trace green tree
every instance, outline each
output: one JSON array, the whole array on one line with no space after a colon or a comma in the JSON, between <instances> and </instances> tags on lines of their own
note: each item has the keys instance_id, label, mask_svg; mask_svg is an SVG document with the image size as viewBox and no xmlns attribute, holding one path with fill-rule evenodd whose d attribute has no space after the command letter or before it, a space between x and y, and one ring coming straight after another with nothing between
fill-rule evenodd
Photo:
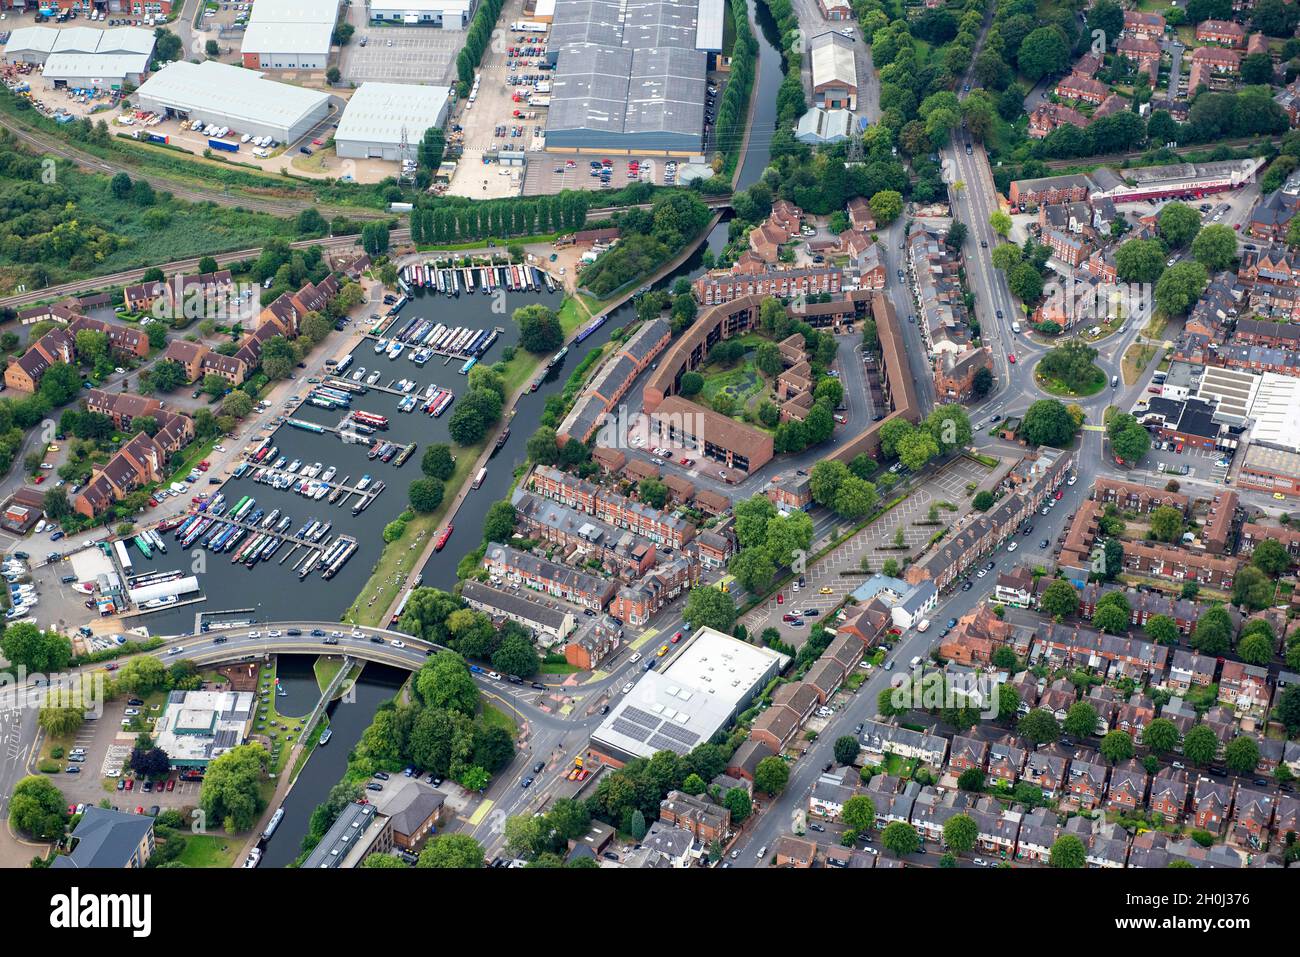
<instances>
[{"instance_id":1,"label":"green tree","mask_svg":"<svg viewBox=\"0 0 1300 957\"><path fill-rule=\"evenodd\" d=\"M1217 656L1225 654L1229 648L1234 631L1232 620L1225 609L1220 606L1215 606L1205 611L1198 620L1193 630L1190 641L1193 648L1206 655Z\"/></svg>"},{"instance_id":2,"label":"green tree","mask_svg":"<svg viewBox=\"0 0 1300 957\"><path fill-rule=\"evenodd\" d=\"M1159 240L1132 239L1120 244L1115 253L1116 271L1119 279L1128 282L1154 283L1159 279L1165 268L1165 251Z\"/></svg>"},{"instance_id":3,"label":"green tree","mask_svg":"<svg viewBox=\"0 0 1300 957\"><path fill-rule=\"evenodd\" d=\"M1227 225L1219 224L1211 224L1202 229L1196 236L1192 244L1192 256L1210 272L1217 272L1227 268L1237 257L1237 233Z\"/></svg>"},{"instance_id":4,"label":"green tree","mask_svg":"<svg viewBox=\"0 0 1300 957\"><path fill-rule=\"evenodd\" d=\"M431 478L422 478L412 482L409 491L409 499L411 507L417 511L426 513L435 511L442 503L445 492L445 486L440 480Z\"/></svg>"},{"instance_id":5,"label":"green tree","mask_svg":"<svg viewBox=\"0 0 1300 957\"><path fill-rule=\"evenodd\" d=\"M1070 53L1069 45L1065 35L1059 26L1053 25L1039 28L1032 31L1022 41L1018 52L1017 59L1021 72L1029 79L1035 81L1046 75L1063 72L1068 62Z\"/></svg>"},{"instance_id":6,"label":"green tree","mask_svg":"<svg viewBox=\"0 0 1300 957\"><path fill-rule=\"evenodd\" d=\"M1172 721L1166 718L1156 718L1147 725L1142 734L1142 743L1154 753L1162 755L1173 751L1179 741L1179 731Z\"/></svg>"},{"instance_id":7,"label":"green tree","mask_svg":"<svg viewBox=\"0 0 1300 957\"><path fill-rule=\"evenodd\" d=\"M1241 734L1226 745L1224 763L1228 770L1237 775L1247 775L1256 772L1260 759L1260 751L1255 738L1248 734Z\"/></svg>"},{"instance_id":8,"label":"green tree","mask_svg":"<svg viewBox=\"0 0 1300 957\"><path fill-rule=\"evenodd\" d=\"M1269 663L1273 656L1273 642L1265 635L1260 632L1240 638L1238 645L1238 653L1242 660L1249 664L1263 666Z\"/></svg>"},{"instance_id":9,"label":"green tree","mask_svg":"<svg viewBox=\"0 0 1300 957\"><path fill-rule=\"evenodd\" d=\"M876 222L882 226L892 222L902 213L903 203L901 194L894 190L881 190L873 195L869 202Z\"/></svg>"},{"instance_id":10,"label":"green tree","mask_svg":"<svg viewBox=\"0 0 1300 957\"><path fill-rule=\"evenodd\" d=\"M953 852L957 854L967 853L974 848L978 835L978 826L972 817L966 814L957 814L947 820L943 826L943 843Z\"/></svg>"},{"instance_id":11,"label":"green tree","mask_svg":"<svg viewBox=\"0 0 1300 957\"><path fill-rule=\"evenodd\" d=\"M463 657L452 651L441 651L425 661L416 675L414 686L425 707L454 711L471 718L478 710L479 693Z\"/></svg>"},{"instance_id":12,"label":"green tree","mask_svg":"<svg viewBox=\"0 0 1300 957\"><path fill-rule=\"evenodd\" d=\"M54 784L42 777L28 776L19 781L14 787L8 810L9 822L21 832L31 837L44 840L57 837L62 833L65 822L65 802L62 794Z\"/></svg>"},{"instance_id":13,"label":"green tree","mask_svg":"<svg viewBox=\"0 0 1300 957\"><path fill-rule=\"evenodd\" d=\"M1176 621L1171 617L1164 615L1154 615L1148 618L1144 627L1148 638L1159 644L1169 646L1177 643L1180 632Z\"/></svg>"},{"instance_id":14,"label":"green tree","mask_svg":"<svg viewBox=\"0 0 1300 957\"><path fill-rule=\"evenodd\" d=\"M0 638L0 648L11 667L23 667L30 673L41 673L48 674L66 669L72 659L72 649L70 639L56 632L43 632L33 624L20 622L7 627Z\"/></svg>"},{"instance_id":15,"label":"green tree","mask_svg":"<svg viewBox=\"0 0 1300 957\"><path fill-rule=\"evenodd\" d=\"M520 345L526 350L535 354L550 352L559 348L563 340L562 328L555 313L543 305L533 304L516 309L512 317L520 329Z\"/></svg>"},{"instance_id":16,"label":"green tree","mask_svg":"<svg viewBox=\"0 0 1300 957\"><path fill-rule=\"evenodd\" d=\"M726 792L723 798L723 806L730 810L732 822L738 826L752 814L752 801L747 790L739 787L732 787Z\"/></svg>"},{"instance_id":17,"label":"green tree","mask_svg":"<svg viewBox=\"0 0 1300 957\"><path fill-rule=\"evenodd\" d=\"M1252 564L1239 569L1233 581L1233 602L1245 608L1256 611L1264 609L1272 603L1277 584Z\"/></svg>"},{"instance_id":18,"label":"green tree","mask_svg":"<svg viewBox=\"0 0 1300 957\"><path fill-rule=\"evenodd\" d=\"M1021 431L1026 440L1035 445L1048 445L1063 447L1073 440L1077 427L1062 402L1051 399L1040 399L1031 404L1022 420Z\"/></svg>"},{"instance_id":19,"label":"green tree","mask_svg":"<svg viewBox=\"0 0 1300 957\"><path fill-rule=\"evenodd\" d=\"M1212 762L1218 750L1219 742L1212 729L1203 724L1198 724L1187 732L1183 741L1183 755L1196 766L1205 766Z\"/></svg>"},{"instance_id":20,"label":"green tree","mask_svg":"<svg viewBox=\"0 0 1300 957\"><path fill-rule=\"evenodd\" d=\"M417 866L421 868L466 869L481 869L484 861L484 851L478 841L466 834L442 834L433 837L421 852Z\"/></svg>"},{"instance_id":21,"label":"green tree","mask_svg":"<svg viewBox=\"0 0 1300 957\"><path fill-rule=\"evenodd\" d=\"M1079 598L1077 590L1067 581L1063 579L1055 579L1046 587L1040 600L1040 610L1045 614L1052 617L1063 618L1069 617L1075 614L1079 605Z\"/></svg>"},{"instance_id":22,"label":"green tree","mask_svg":"<svg viewBox=\"0 0 1300 957\"><path fill-rule=\"evenodd\" d=\"M734 600L729 594L723 593L720 589L711 587L697 587L690 591L684 613L685 619L690 621L693 627L710 627L727 634L731 633L736 621L737 612Z\"/></svg>"},{"instance_id":23,"label":"green tree","mask_svg":"<svg viewBox=\"0 0 1300 957\"><path fill-rule=\"evenodd\" d=\"M1101 739L1100 750L1103 756L1113 764L1126 760L1132 757L1134 753L1133 739L1128 733L1122 730L1117 729L1108 733Z\"/></svg>"},{"instance_id":24,"label":"green tree","mask_svg":"<svg viewBox=\"0 0 1300 957\"><path fill-rule=\"evenodd\" d=\"M1159 308L1170 316L1182 315L1199 299L1208 282L1207 268L1198 261L1182 261L1165 270L1155 285L1155 299Z\"/></svg>"},{"instance_id":25,"label":"green tree","mask_svg":"<svg viewBox=\"0 0 1300 957\"><path fill-rule=\"evenodd\" d=\"M200 805L210 822L220 822L228 834L248 830L255 822L266 804L260 792L270 757L261 744L246 744L238 746L214 759L208 766L200 791Z\"/></svg>"},{"instance_id":26,"label":"green tree","mask_svg":"<svg viewBox=\"0 0 1300 957\"><path fill-rule=\"evenodd\" d=\"M855 764L859 751L859 741L852 735L843 735L834 740L833 751L836 762L841 765L849 766Z\"/></svg>"},{"instance_id":27,"label":"green tree","mask_svg":"<svg viewBox=\"0 0 1300 957\"><path fill-rule=\"evenodd\" d=\"M1285 547L1275 539L1267 538L1257 543L1250 557L1251 564L1269 576L1275 578L1289 570L1291 563L1291 558Z\"/></svg>"},{"instance_id":28,"label":"green tree","mask_svg":"<svg viewBox=\"0 0 1300 957\"><path fill-rule=\"evenodd\" d=\"M774 755L762 759L755 767L754 776L754 785L757 790L771 796L779 795L784 789L789 779L789 767L780 757Z\"/></svg>"},{"instance_id":29,"label":"green tree","mask_svg":"<svg viewBox=\"0 0 1300 957\"><path fill-rule=\"evenodd\" d=\"M858 833L867 833L874 827L876 820L876 811L874 803L868 795L856 794L846 800L841 813L841 818L847 827Z\"/></svg>"},{"instance_id":30,"label":"green tree","mask_svg":"<svg viewBox=\"0 0 1300 957\"><path fill-rule=\"evenodd\" d=\"M1020 734L1032 743L1037 744L1043 744L1055 742L1060 736L1060 726L1050 711L1040 708L1034 708L1018 721L1017 729Z\"/></svg>"},{"instance_id":31,"label":"green tree","mask_svg":"<svg viewBox=\"0 0 1300 957\"><path fill-rule=\"evenodd\" d=\"M902 821L894 821L887 824L882 833L881 841L885 848L891 851L898 858L914 853L920 847L920 840L914 826Z\"/></svg>"},{"instance_id":32,"label":"green tree","mask_svg":"<svg viewBox=\"0 0 1300 957\"><path fill-rule=\"evenodd\" d=\"M1083 869L1086 865L1086 850L1082 841L1076 836L1072 834L1063 834L1054 842L1049 855L1049 865L1054 868Z\"/></svg>"},{"instance_id":33,"label":"green tree","mask_svg":"<svg viewBox=\"0 0 1300 957\"><path fill-rule=\"evenodd\" d=\"M1167 203L1161 210L1157 219L1159 234L1171 249L1184 247L1193 240L1201 228L1201 217L1197 210L1183 203L1174 201Z\"/></svg>"},{"instance_id":34,"label":"green tree","mask_svg":"<svg viewBox=\"0 0 1300 957\"><path fill-rule=\"evenodd\" d=\"M1182 511L1172 506L1163 505L1158 507L1151 512L1149 520L1152 536L1159 541L1170 542L1176 542L1181 538L1184 526L1184 517Z\"/></svg>"},{"instance_id":35,"label":"green tree","mask_svg":"<svg viewBox=\"0 0 1300 957\"><path fill-rule=\"evenodd\" d=\"M421 462L421 470L425 476L445 482L451 478L455 469L455 461L449 445L443 443L434 443L427 448Z\"/></svg>"},{"instance_id":36,"label":"green tree","mask_svg":"<svg viewBox=\"0 0 1300 957\"><path fill-rule=\"evenodd\" d=\"M1128 601L1122 591L1112 591L1103 596L1095 606L1092 621L1097 628L1112 634L1121 634L1128 631L1131 618L1131 609Z\"/></svg>"},{"instance_id":37,"label":"green tree","mask_svg":"<svg viewBox=\"0 0 1300 957\"><path fill-rule=\"evenodd\" d=\"M1086 701L1080 701L1071 706L1063 723L1064 730L1069 734L1077 738L1084 738L1095 734L1098 721L1098 715L1095 707Z\"/></svg>"}]
</instances>

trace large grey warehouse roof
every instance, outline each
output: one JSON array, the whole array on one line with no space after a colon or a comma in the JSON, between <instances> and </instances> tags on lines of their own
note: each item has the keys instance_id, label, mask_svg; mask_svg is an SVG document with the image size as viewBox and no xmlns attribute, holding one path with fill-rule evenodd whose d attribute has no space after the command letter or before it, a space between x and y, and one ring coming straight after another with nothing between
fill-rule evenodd
<instances>
[{"instance_id":1,"label":"large grey warehouse roof","mask_svg":"<svg viewBox=\"0 0 1300 957\"><path fill-rule=\"evenodd\" d=\"M44 65L43 74L47 79L85 79L118 80L144 74L149 67L149 56L145 54L93 54L68 52L51 54Z\"/></svg>"},{"instance_id":2,"label":"large grey warehouse roof","mask_svg":"<svg viewBox=\"0 0 1300 957\"><path fill-rule=\"evenodd\" d=\"M23 27L14 31L5 47L6 54L15 55L25 52L103 54L129 53L150 54L154 46L154 37L149 31L134 27L124 27L105 30L89 27L78 27L61 30L42 26Z\"/></svg>"},{"instance_id":3,"label":"large grey warehouse roof","mask_svg":"<svg viewBox=\"0 0 1300 957\"><path fill-rule=\"evenodd\" d=\"M171 63L148 79L137 91L137 98L165 102L172 108L182 111L208 110L245 118L250 122L274 126L293 127L306 115L328 101L328 94L264 79L262 73L210 60L198 64L182 61Z\"/></svg>"},{"instance_id":4,"label":"large grey warehouse roof","mask_svg":"<svg viewBox=\"0 0 1300 957\"><path fill-rule=\"evenodd\" d=\"M610 145L651 150L697 150L701 147L704 110L702 91L707 56L696 48L698 0L627 0L622 4L608 0L558 0L551 32L551 49L558 54L547 126L548 146L561 148Z\"/></svg>"},{"instance_id":5,"label":"large grey warehouse roof","mask_svg":"<svg viewBox=\"0 0 1300 957\"><path fill-rule=\"evenodd\" d=\"M412 149L417 146L428 128L438 124L445 111L450 92L450 87L376 82L366 82L359 87L349 100L335 135L336 141L356 140L372 143L399 144L404 128Z\"/></svg>"}]
</instances>

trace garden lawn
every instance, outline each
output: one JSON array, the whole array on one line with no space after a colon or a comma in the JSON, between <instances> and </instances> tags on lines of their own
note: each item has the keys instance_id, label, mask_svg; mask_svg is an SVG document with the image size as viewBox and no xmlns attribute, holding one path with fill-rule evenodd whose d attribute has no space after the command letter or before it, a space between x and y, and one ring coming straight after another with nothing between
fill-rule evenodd
<instances>
[{"instance_id":1,"label":"garden lawn","mask_svg":"<svg viewBox=\"0 0 1300 957\"><path fill-rule=\"evenodd\" d=\"M514 720L509 714L483 699L481 713L484 723L487 727L499 727L505 730L514 738L517 734L517 728Z\"/></svg>"},{"instance_id":2,"label":"garden lawn","mask_svg":"<svg viewBox=\"0 0 1300 957\"><path fill-rule=\"evenodd\" d=\"M193 868L230 868L234 866L236 856L243 842L240 838L222 834L194 834L182 831L182 837L185 841L185 848L178 860L183 865Z\"/></svg>"}]
</instances>

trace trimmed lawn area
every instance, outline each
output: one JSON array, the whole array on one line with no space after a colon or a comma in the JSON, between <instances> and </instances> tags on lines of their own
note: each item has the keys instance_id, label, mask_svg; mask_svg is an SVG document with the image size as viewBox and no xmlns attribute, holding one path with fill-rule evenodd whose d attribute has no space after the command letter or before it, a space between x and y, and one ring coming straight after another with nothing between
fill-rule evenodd
<instances>
[{"instance_id":1,"label":"trimmed lawn area","mask_svg":"<svg viewBox=\"0 0 1300 957\"><path fill-rule=\"evenodd\" d=\"M386 544L371 576L343 618L345 622L375 627L388 625L382 619L391 603L401 591L422 553L424 540L439 528L459 490L468 479L470 470L485 447L486 441L472 447L456 447L455 472L447 482L443 504L433 513L419 514L407 524L406 532L397 541ZM466 530L466 535L474 535L474 530ZM474 548L480 543L475 539Z\"/></svg>"},{"instance_id":2,"label":"trimmed lawn area","mask_svg":"<svg viewBox=\"0 0 1300 957\"><path fill-rule=\"evenodd\" d=\"M509 714L493 705L485 700L482 704L481 714L485 724L490 727L500 727L507 731L513 738L517 735L517 728L514 720Z\"/></svg>"},{"instance_id":3,"label":"trimmed lawn area","mask_svg":"<svg viewBox=\"0 0 1300 957\"><path fill-rule=\"evenodd\" d=\"M1081 397L1095 395L1106 385L1107 379L1105 373L1094 365L1092 368L1093 374L1092 380L1083 388L1076 390L1071 389L1064 383L1054 378L1043 375L1036 370L1035 375L1036 384L1045 391L1053 395L1064 397Z\"/></svg>"},{"instance_id":4,"label":"trimmed lawn area","mask_svg":"<svg viewBox=\"0 0 1300 957\"><path fill-rule=\"evenodd\" d=\"M1122 360L1122 376L1125 385L1130 385L1136 382L1159 348L1151 343L1135 342L1126 351Z\"/></svg>"},{"instance_id":5,"label":"trimmed lawn area","mask_svg":"<svg viewBox=\"0 0 1300 957\"><path fill-rule=\"evenodd\" d=\"M554 664L542 664L539 669L539 673L543 674L560 675L564 675L576 673L582 670L576 666L566 663L556 663Z\"/></svg>"},{"instance_id":6,"label":"trimmed lawn area","mask_svg":"<svg viewBox=\"0 0 1300 957\"><path fill-rule=\"evenodd\" d=\"M343 659L339 657L332 657L321 656L316 659L313 666L314 673L320 690L322 694L329 686L343 666Z\"/></svg>"},{"instance_id":7,"label":"trimmed lawn area","mask_svg":"<svg viewBox=\"0 0 1300 957\"><path fill-rule=\"evenodd\" d=\"M280 716L276 709L277 696L274 692L276 671L276 664L260 669L258 678L259 698L254 731L271 739L271 760L268 770L270 775L278 775L284 768L293 745L305 730L305 716L299 717ZM270 690L269 698L263 703L260 698L261 690Z\"/></svg>"},{"instance_id":8,"label":"trimmed lawn area","mask_svg":"<svg viewBox=\"0 0 1300 957\"><path fill-rule=\"evenodd\" d=\"M549 355L539 356L528 352L521 347L516 347L515 355L505 366L503 377L507 392L512 394L516 390L532 379ZM557 313L565 339L569 338L583 325L591 319L592 314L585 303L571 296L565 299Z\"/></svg>"},{"instance_id":9,"label":"trimmed lawn area","mask_svg":"<svg viewBox=\"0 0 1300 957\"><path fill-rule=\"evenodd\" d=\"M233 866L239 849L243 842L240 837L221 834L213 835L203 835L184 832L185 848L178 861L185 866L195 868L229 868Z\"/></svg>"}]
</instances>

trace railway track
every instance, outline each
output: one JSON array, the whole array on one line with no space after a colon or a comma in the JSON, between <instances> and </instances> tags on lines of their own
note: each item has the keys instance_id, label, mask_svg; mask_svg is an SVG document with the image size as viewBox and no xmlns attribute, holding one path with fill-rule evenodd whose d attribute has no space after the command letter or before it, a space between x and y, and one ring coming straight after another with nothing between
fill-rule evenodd
<instances>
[{"instance_id":1,"label":"railway track","mask_svg":"<svg viewBox=\"0 0 1300 957\"><path fill-rule=\"evenodd\" d=\"M1056 170L1081 166L1100 166L1120 164L1128 160L1140 158L1150 152L1149 150L1134 152L1045 161L1045 165L1050 169ZM1244 139L1222 141L1218 143L1174 147L1171 151L1179 155L1200 152L1219 146L1236 149L1248 146L1259 146L1270 145L1277 148L1281 143L1280 139L1263 141L1253 137Z\"/></svg>"},{"instance_id":2,"label":"railway track","mask_svg":"<svg viewBox=\"0 0 1300 957\"><path fill-rule=\"evenodd\" d=\"M212 202L227 206L237 205L248 210L280 216L295 216L308 208L316 208L327 218L342 216L352 219L384 219L392 214L379 210L326 206L310 200L267 199L243 193L189 186L173 179L155 174L144 174L130 165L111 163L60 140L35 132L7 116L0 115L0 126L12 133L16 139L36 151L64 158L91 172L109 175L123 172L135 179L143 179L157 190L167 191L179 198L196 203Z\"/></svg>"},{"instance_id":3,"label":"railway track","mask_svg":"<svg viewBox=\"0 0 1300 957\"><path fill-rule=\"evenodd\" d=\"M52 286L0 299L0 307L19 308L54 299L140 282L149 266ZM328 251L344 250L357 246L360 240L359 234L319 239L301 240L290 243L291 248L322 247ZM260 255L261 246L223 253L211 254L220 266ZM200 257L193 257L157 265L166 275L196 271ZM410 242L410 230L403 228L390 232L390 241L395 245L404 245Z\"/></svg>"}]
</instances>

